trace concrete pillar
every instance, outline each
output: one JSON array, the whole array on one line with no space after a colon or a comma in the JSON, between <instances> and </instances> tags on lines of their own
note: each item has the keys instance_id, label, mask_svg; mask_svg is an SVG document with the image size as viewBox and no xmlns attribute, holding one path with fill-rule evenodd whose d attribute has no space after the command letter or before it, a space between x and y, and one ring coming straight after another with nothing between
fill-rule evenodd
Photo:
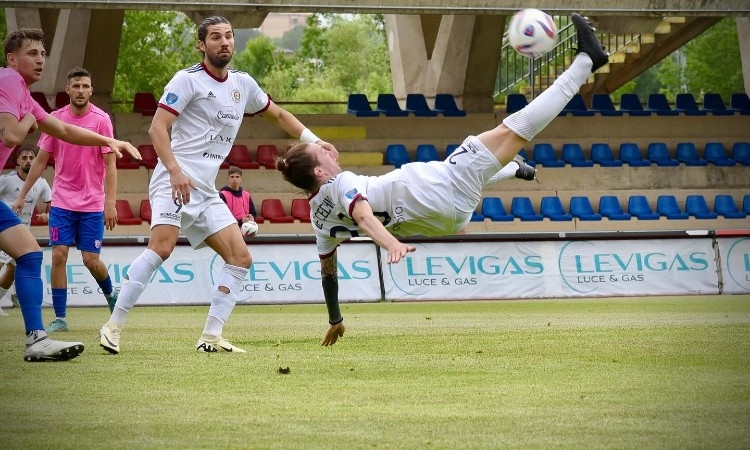
<instances>
[{"instance_id":1,"label":"concrete pillar","mask_svg":"<svg viewBox=\"0 0 750 450\"><path fill-rule=\"evenodd\" d=\"M744 89L746 93L750 94L750 17L736 17L741 61L741 65L744 82Z\"/></svg>"}]
</instances>

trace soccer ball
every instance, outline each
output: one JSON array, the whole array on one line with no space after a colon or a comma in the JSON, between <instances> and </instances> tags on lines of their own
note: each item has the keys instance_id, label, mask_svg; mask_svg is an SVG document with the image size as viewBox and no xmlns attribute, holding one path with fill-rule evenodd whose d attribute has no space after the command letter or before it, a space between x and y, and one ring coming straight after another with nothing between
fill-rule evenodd
<instances>
[{"instance_id":1,"label":"soccer ball","mask_svg":"<svg viewBox=\"0 0 750 450\"><path fill-rule=\"evenodd\" d=\"M532 58L538 58L551 50L557 44L558 30L556 24L551 16L542 11L537 9L529 8L517 12L512 18L508 27L508 36L510 44L514 49L522 55Z\"/></svg>"},{"instance_id":2,"label":"soccer ball","mask_svg":"<svg viewBox=\"0 0 750 450\"><path fill-rule=\"evenodd\" d=\"M253 221L247 221L249 222L244 222L241 227L241 231L243 236L245 237L249 237L253 236L257 233L259 228L258 227L257 223Z\"/></svg>"}]
</instances>

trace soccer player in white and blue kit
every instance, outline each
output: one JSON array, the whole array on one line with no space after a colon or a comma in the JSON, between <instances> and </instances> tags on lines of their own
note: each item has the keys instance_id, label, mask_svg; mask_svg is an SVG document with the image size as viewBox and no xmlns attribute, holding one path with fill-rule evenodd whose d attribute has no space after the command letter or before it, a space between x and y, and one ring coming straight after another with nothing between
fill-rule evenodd
<instances>
[{"instance_id":1,"label":"soccer player in white and blue kit","mask_svg":"<svg viewBox=\"0 0 750 450\"><path fill-rule=\"evenodd\" d=\"M569 68L546 90L520 111L506 117L500 125L477 136L469 136L444 162L410 163L381 176L361 176L341 169L335 155L319 145L307 143L298 144L277 161L277 169L282 172L284 179L310 194L311 223L316 235L317 248L321 263L322 286L329 317L329 327L321 345L333 345L345 330L338 302L337 260L336 251L339 244L349 238L366 235L387 252L387 263L396 264L409 253L417 250L414 246L400 242L397 238L416 235L439 236L455 234L465 228L481 199L483 186L494 181L497 174L514 160L521 148L553 120L593 72L607 63L608 58L589 23L581 15L573 14L572 19L578 35L578 54Z\"/></svg>"},{"instance_id":2,"label":"soccer player in white and blue kit","mask_svg":"<svg viewBox=\"0 0 750 450\"><path fill-rule=\"evenodd\" d=\"M252 262L237 221L219 195L215 183L220 166L229 153L245 112L261 116L273 122L288 134L306 142L316 143L337 154L334 146L319 139L290 113L275 104L250 75L228 68L234 51L234 32L228 20L218 15L203 20L198 29L198 46L204 57L202 62L177 73L166 86L149 131L159 161L150 180L149 197L152 208L151 230L147 248L131 265L110 319L100 330L100 346L110 353L119 354L121 332L128 311L133 307L154 273L170 255L181 231L194 248L208 246L218 253L225 263L216 279L205 326L196 346L198 352L246 352L222 337L223 328L236 302L238 292Z\"/></svg>"}]
</instances>

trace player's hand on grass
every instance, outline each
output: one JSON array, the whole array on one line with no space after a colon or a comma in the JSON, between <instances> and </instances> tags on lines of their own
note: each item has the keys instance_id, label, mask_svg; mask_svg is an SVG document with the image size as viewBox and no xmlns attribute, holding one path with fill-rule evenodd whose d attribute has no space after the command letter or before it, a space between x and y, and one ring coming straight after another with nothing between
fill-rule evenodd
<instances>
[{"instance_id":1,"label":"player's hand on grass","mask_svg":"<svg viewBox=\"0 0 750 450\"><path fill-rule=\"evenodd\" d=\"M343 321L336 324L331 324L327 332L321 345L324 346L330 346L336 343L339 337L343 336L345 331L345 327Z\"/></svg>"}]
</instances>

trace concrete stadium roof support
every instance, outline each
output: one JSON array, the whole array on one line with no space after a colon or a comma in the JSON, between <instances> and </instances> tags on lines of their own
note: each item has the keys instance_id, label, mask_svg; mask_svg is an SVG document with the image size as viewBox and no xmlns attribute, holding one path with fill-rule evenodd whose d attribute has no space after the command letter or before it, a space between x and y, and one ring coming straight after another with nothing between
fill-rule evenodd
<instances>
[{"instance_id":1,"label":"concrete stadium roof support","mask_svg":"<svg viewBox=\"0 0 750 450\"><path fill-rule=\"evenodd\" d=\"M750 16L750 3L746 0L610 0L603 2L599 0L560 0L553 2L541 0L367 0L354 2L350 0L321 0L309 1L265 0L261 2L247 0L0 0L0 6L11 8L50 8L127 10L134 9L194 11L220 10L230 12L248 12L252 10L267 12L312 12L347 13L417 14L434 14L507 15L519 9L535 7L553 14L564 15L574 12L606 16L652 16L670 15L693 16Z\"/></svg>"}]
</instances>

